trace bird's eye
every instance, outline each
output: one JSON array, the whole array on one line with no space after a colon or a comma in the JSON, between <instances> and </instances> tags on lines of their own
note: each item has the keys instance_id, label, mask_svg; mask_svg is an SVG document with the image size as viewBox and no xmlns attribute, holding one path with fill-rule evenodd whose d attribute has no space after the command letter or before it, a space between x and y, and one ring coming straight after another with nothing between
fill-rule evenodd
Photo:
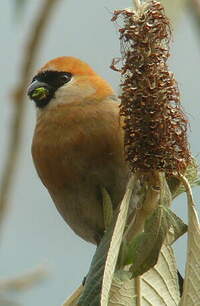
<instances>
[{"instance_id":1,"label":"bird's eye","mask_svg":"<svg viewBox=\"0 0 200 306\"><path fill-rule=\"evenodd\" d=\"M64 74L60 75L60 80L64 83L69 82L71 80L72 74L70 73L62 73Z\"/></svg>"}]
</instances>

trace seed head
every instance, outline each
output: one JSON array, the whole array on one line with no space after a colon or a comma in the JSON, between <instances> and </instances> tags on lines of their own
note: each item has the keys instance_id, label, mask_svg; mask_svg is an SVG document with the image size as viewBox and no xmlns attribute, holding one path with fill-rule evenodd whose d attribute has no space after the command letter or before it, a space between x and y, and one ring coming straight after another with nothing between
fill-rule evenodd
<instances>
[{"instance_id":1,"label":"seed head","mask_svg":"<svg viewBox=\"0 0 200 306\"><path fill-rule=\"evenodd\" d=\"M190 159L190 155L187 138L187 130L188 122L180 104L180 95L177 83L173 73L169 71L167 61L170 55L169 50L169 44L171 36L170 23L164 13L164 10L160 2L152 1L142 5L140 9L136 12L129 10L115 11L113 20L118 19L120 15L123 19L123 26L119 29L120 37L122 58L121 60L122 66L120 70L121 74L121 86L122 92L121 96L120 115L124 118L125 141L125 156L130 165L132 171L140 170L143 171L155 170L164 171L167 173L184 172ZM115 66L115 59L112 65Z\"/></svg>"}]
</instances>

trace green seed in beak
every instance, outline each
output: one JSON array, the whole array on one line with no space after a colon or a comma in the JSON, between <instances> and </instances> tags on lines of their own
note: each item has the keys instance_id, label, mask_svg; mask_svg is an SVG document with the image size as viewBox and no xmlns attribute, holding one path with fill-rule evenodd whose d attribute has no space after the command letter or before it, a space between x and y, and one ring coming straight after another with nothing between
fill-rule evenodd
<instances>
[{"instance_id":1,"label":"green seed in beak","mask_svg":"<svg viewBox=\"0 0 200 306\"><path fill-rule=\"evenodd\" d=\"M31 96L32 99L42 100L48 97L49 93L48 89L47 89L43 87L39 87L37 88L36 88L33 92Z\"/></svg>"}]
</instances>

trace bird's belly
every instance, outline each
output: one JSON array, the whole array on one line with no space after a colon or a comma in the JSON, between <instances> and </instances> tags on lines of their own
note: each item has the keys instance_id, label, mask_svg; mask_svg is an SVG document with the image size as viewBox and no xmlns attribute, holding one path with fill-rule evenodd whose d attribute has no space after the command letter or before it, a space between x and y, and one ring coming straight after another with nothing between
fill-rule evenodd
<instances>
[{"instance_id":1,"label":"bird's belly","mask_svg":"<svg viewBox=\"0 0 200 306\"><path fill-rule=\"evenodd\" d=\"M81 189L78 185L71 188L69 186L62 191L57 192L55 191L49 190L51 196L58 210L64 219L76 234L83 238L85 240L95 244L98 244L104 232L104 224L102 208L101 203L97 196L97 191L95 186L81 186ZM90 189L87 188L90 187Z\"/></svg>"},{"instance_id":2,"label":"bird's belly","mask_svg":"<svg viewBox=\"0 0 200 306\"><path fill-rule=\"evenodd\" d=\"M80 236L84 239L93 243L98 243L104 232L104 224L101 191L102 187L106 189L110 195L114 209L118 206L124 194L129 173L124 158L123 139L118 120L118 106L116 105L113 112L98 109L102 103L95 110L91 115L89 104L79 109L79 117L74 118L72 113L69 108L62 112L50 113L45 122L40 120L37 125L33 139L32 152L34 163L41 180L48 190L58 210L71 228ZM115 104L107 104L113 107Z\"/></svg>"}]
</instances>

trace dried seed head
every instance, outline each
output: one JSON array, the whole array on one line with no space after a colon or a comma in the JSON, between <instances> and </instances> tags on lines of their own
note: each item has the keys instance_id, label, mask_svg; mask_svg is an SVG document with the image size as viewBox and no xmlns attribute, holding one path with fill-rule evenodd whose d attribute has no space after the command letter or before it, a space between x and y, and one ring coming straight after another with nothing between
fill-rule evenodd
<instances>
[{"instance_id":1,"label":"dried seed head","mask_svg":"<svg viewBox=\"0 0 200 306\"><path fill-rule=\"evenodd\" d=\"M122 52L122 66L120 70L122 78L121 87L122 89L120 111L120 115L124 118L125 142L125 154L126 158L129 162L132 171L141 170L143 171L156 170L164 171L168 173L179 172L184 171L190 159L190 153L188 148L187 135L187 128L188 122L181 108L180 101L180 93L174 75L168 70L167 61L169 54L169 43L171 35L169 21L165 15L162 5L156 1L150 1L141 6L140 10L136 12L128 10L115 11L113 19L115 21L119 16L123 17L123 27L119 29Z\"/></svg>"}]
</instances>

